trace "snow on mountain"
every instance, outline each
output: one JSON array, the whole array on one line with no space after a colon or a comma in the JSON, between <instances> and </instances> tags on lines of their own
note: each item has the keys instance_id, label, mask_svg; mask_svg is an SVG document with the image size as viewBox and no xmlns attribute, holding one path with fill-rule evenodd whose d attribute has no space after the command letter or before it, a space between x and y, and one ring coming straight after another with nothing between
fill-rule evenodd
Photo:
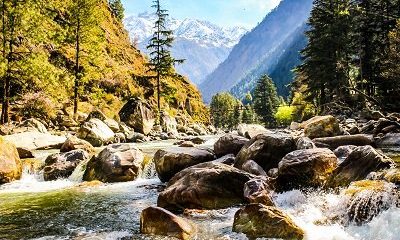
<instances>
[{"instance_id":1,"label":"snow on mountain","mask_svg":"<svg viewBox=\"0 0 400 240\"><path fill-rule=\"evenodd\" d=\"M222 27L204 20L190 19L179 20L172 18L168 18L167 27L174 32L175 40L172 50L173 55L177 58L186 59L184 64L177 66L178 72L189 77L195 84L200 84L206 76L216 69L218 65L224 61L228 56L233 47L237 44L242 36L248 31L246 28L238 26L229 28ZM147 12L134 16L127 17L124 21L124 25L129 32L132 41L137 41L140 49L144 52L148 52L146 46L152 34L156 16Z\"/></svg>"}]
</instances>

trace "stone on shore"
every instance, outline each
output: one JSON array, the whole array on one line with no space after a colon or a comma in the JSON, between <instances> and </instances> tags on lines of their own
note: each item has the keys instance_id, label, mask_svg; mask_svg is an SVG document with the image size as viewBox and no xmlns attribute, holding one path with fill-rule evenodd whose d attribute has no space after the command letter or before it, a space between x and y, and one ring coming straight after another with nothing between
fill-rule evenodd
<instances>
[{"instance_id":1,"label":"stone on shore","mask_svg":"<svg viewBox=\"0 0 400 240\"><path fill-rule=\"evenodd\" d=\"M244 184L255 177L255 176L225 164L212 162L199 164L183 170L174 176L169 182L165 190L159 194L157 206L173 211L180 211L186 208L193 209L221 209L230 207L247 202L244 196Z\"/></svg>"},{"instance_id":2,"label":"stone on shore","mask_svg":"<svg viewBox=\"0 0 400 240\"><path fill-rule=\"evenodd\" d=\"M14 144L11 143L6 141L1 137L0 138L0 185L6 183L12 182L12 181L20 179L22 174L22 165L17 149Z\"/></svg>"},{"instance_id":3,"label":"stone on shore","mask_svg":"<svg viewBox=\"0 0 400 240\"><path fill-rule=\"evenodd\" d=\"M145 234L163 236L171 237L184 240L189 240L195 234L196 230L194 226L190 223L182 218L177 216L170 212L162 208L158 207L148 207L142 211L140 218L140 233Z\"/></svg>"},{"instance_id":4,"label":"stone on shore","mask_svg":"<svg viewBox=\"0 0 400 240\"><path fill-rule=\"evenodd\" d=\"M113 144L108 146L103 150L99 154L97 157L93 157L89 162L83 177L83 180L88 181L98 180L104 182L123 182L132 181L138 178L143 168L143 162L145 157L142 151L138 150L135 144Z\"/></svg>"},{"instance_id":5,"label":"stone on shore","mask_svg":"<svg viewBox=\"0 0 400 240\"><path fill-rule=\"evenodd\" d=\"M289 216L277 208L270 206L265 206L261 204L250 204L241 209L235 214L233 226L233 231L246 234L250 238L262 238L285 239L294 239L299 240L303 239L304 235L304 231L298 226L297 226Z\"/></svg>"},{"instance_id":6,"label":"stone on shore","mask_svg":"<svg viewBox=\"0 0 400 240\"><path fill-rule=\"evenodd\" d=\"M212 161L216 159L215 155L210 149L193 147L170 147L172 148L158 150L154 157L154 161L157 173L159 178L162 182L166 182L170 180L174 175L184 169L195 165L201 163Z\"/></svg>"}]
</instances>

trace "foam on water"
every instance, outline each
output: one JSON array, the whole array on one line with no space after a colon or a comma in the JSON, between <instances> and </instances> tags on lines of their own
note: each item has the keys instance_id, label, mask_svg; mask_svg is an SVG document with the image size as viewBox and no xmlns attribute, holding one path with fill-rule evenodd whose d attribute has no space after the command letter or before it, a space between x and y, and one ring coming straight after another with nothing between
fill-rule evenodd
<instances>
[{"instance_id":1,"label":"foam on water","mask_svg":"<svg viewBox=\"0 0 400 240\"><path fill-rule=\"evenodd\" d=\"M0 193L33 193L50 191L64 189L75 185L78 183L66 179L62 179L54 181L43 181L43 174L32 174L25 169L20 180L14 181L10 183L6 184L0 186Z\"/></svg>"},{"instance_id":2,"label":"foam on water","mask_svg":"<svg viewBox=\"0 0 400 240\"><path fill-rule=\"evenodd\" d=\"M346 202L348 198L342 195L317 191L306 194L296 190L276 195L275 200L276 204L292 217L296 224L306 231L306 240L374 240L378 239L395 240L399 239L398 233L400 230L400 209L395 207L388 209L377 216L370 222L357 227L355 224L343 225L339 221L331 220L337 217L343 217L347 210L347 206Z\"/></svg>"}]
</instances>

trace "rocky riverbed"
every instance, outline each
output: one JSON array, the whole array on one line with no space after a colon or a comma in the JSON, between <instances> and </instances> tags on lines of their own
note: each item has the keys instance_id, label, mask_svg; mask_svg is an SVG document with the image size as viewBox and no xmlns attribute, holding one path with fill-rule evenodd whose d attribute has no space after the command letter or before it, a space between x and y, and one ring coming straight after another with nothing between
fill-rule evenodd
<instances>
[{"instance_id":1,"label":"rocky riverbed","mask_svg":"<svg viewBox=\"0 0 400 240\"><path fill-rule=\"evenodd\" d=\"M400 171L397 166L400 136L393 116L367 121L340 120L332 116L319 116L300 124L292 124L291 129L269 130L257 125L240 125L237 131L226 134L203 136L195 136L209 133L206 127L199 127L198 133L188 134L177 131L177 136L162 140L163 131L151 130L144 140L115 138L122 128L111 129L106 123L107 119L87 117L76 135L55 136L33 119L28 121L26 131L18 131L1 139L0 192L0 239L172 239L245 239L249 238L288 239L396 239L399 230L400 196L398 190ZM113 139L109 142L93 133L114 135ZM83 127L88 134L78 135ZM95 127L103 130L94 131Z\"/></svg>"}]
</instances>

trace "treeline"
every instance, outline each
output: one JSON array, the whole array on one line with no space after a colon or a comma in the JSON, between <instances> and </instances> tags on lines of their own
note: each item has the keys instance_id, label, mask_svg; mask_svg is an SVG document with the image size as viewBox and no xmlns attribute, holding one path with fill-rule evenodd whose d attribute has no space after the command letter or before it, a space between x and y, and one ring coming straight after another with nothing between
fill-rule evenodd
<instances>
[{"instance_id":1,"label":"treeline","mask_svg":"<svg viewBox=\"0 0 400 240\"><path fill-rule=\"evenodd\" d=\"M271 78L264 74L257 82L256 87L253 92L248 92L243 100L237 99L229 93L220 93L213 96L210 106L211 116L214 126L224 129L234 129L241 123L251 124L254 123L262 124L267 127L273 127L286 126L290 124L294 116L295 108L287 105L284 99L278 96L276 87Z\"/></svg>"},{"instance_id":2,"label":"treeline","mask_svg":"<svg viewBox=\"0 0 400 240\"><path fill-rule=\"evenodd\" d=\"M302 94L302 98L313 105L320 111L328 111L345 107L357 108L362 109L366 107L380 108L387 111L400 111L400 105L400 29L400 0L315 0L313 9L309 20L310 30L306 33L308 37L308 46L302 51L303 57L303 62L296 70L296 79L293 92Z\"/></svg>"}]
</instances>

